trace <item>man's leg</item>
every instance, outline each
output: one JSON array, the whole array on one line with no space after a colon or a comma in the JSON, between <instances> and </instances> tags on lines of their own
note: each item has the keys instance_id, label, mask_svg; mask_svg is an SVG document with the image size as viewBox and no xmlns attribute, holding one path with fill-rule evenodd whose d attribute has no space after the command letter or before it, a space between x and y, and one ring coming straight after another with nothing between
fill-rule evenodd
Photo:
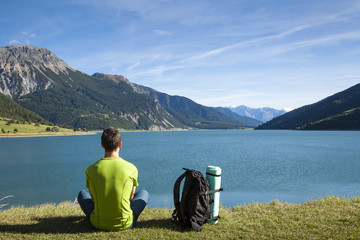
<instances>
[{"instance_id":1,"label":"man's leg","mask_svg":"<svg viewBox=\"0 0 360 240\"><path fill-rule=\"evenodd\" d=\"M149 201L149 193L145 190L141 190L137 192L136 192L132 201L131 202L130 206L133 212L133 222L132 227L136 226L137 220L140 215L146 206Z\"/></svg>"},{"instance_id":2,"label":"man's leg","mask_svg":"<svg viewBox=\"0 0 360 240\"><path fill-rule=\"evenodd\" d=\"M92 212L94 209L94 204L93 202L90 194L89 191L85 190L83 190L79 192L78 197L78 202L81 208L89 220L90 220L90 216Z\"/></svg>"}]
</instances>

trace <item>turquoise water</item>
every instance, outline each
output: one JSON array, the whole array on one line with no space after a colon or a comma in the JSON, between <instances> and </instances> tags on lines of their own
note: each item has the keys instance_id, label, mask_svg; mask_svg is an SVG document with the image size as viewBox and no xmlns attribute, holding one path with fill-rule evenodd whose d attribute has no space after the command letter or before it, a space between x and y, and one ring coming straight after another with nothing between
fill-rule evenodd
<instances>
[{"instance_id":1,"label":"turquoise water","mask_svg":"<svg viewBox=\"0 0 360 240\"><path fill-rule=\"evenodd\" d=\"M269 202L275 199L287 202L299 203L329 195L334 195L349 198L360 195L360 132L352 131L261 131L241 130L217 131L143 132L123 132L123 145L119 155L138 166L140 188L148 190L151 196L149 207L164 207L173 208L172 190L176 179L183 172L182 167L195 169L204 173L208 164L222 167L222 186L224 190L220 197L220 204L228 207L255 202ZM68 200L73 201L78 192L85 187L84 173L87 166L101 158L103 153L100 143L100 134L83 136L37 137L19 138L0 138L0 198L9 195L15 196L4 200L0 204L21 205L30 206L48 202L55 203Z\"/></svg>"}]
</instances>

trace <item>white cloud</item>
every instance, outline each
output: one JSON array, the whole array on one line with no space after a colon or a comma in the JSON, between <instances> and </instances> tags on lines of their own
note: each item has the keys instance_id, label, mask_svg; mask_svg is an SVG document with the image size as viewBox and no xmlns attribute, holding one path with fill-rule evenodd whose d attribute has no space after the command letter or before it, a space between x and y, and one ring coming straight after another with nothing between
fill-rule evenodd
<instances>
[{"instance_id":1,"label":"white cloud","mask_svg":"<svg viewBox=\"0 0 360 240\"><path fill-rule=\"evenodd\" d=\"M23 31L22 34L24 37L28 37L32 38L36 37L36 34L31 32L25 31Z\"/></svg>"},{"instance_id":2,"label":"white cloud","mask_svg":"<svg viewBox=\"0 0 360 240\"><path fill-rule=\"evenodd\" d=\"M310 39L304 41L292 42L291 36L301 33L310 31L326 25L347 21L347 15L350 15L359 12L360 4L355 7L338 13L320 16L316 16L310 19L300 20L297 22L289 23L294 25L280 32L262 36L261 33L253 33L253 35L259 34L261 36L246 40L232 44L217 48L195 55L184 60L184 62L192 62L222 54L238 48L248 49L252 47L259 49L259 46L272 43L277 40L287 39L288 43L282 46L282 48L276 48L279 54L298 48L308 47L318 45L325 43L334 43L337 41L349 39L358 39L359 35L359 32L347 32L335 34L323 37L314 38L310 35L305 34L302 36L306 36Z\"/></svg>"},{"instance_id":3,"label":"white cloud","mask_svg":"<svg viewBox=\"0 0 360 240\"><path fill-rule=\"evenodd\" d=\"M9 45L17 45L21 44L21 42L17 40L14 39L14 40L9 41Z\"/></svg>"},{"instance_id":4,"label":"white cloud","mask_svg":"<svg viewBox=\"0 0 360 240\"><path fill-rule=\"evenodd\" d=\"M131 71L142 63L138 62L134 64L127 68L126 71Z\"/></svg>"},{"instance_id":5,"label":"white cloud","mask_svg":"<svg viewBox=\"0 0 360 240\"><path fill-rule=\"evenodd\" d=\"M274 43L262 46L251 50L247 50L243 53L242 57L239 57L238 60L249 62L250 61L257 61L268 58L272 58L277 56L284 55L290 52L310 48L315 48L319 47L323 48L328 46L340 44L344 41L356 40L360 40L360 31L355 32L348 32L308 39L306 40L287 43ZM295 57L295 55L291 55L282 60L288 62L292 61L291 59ZM315 56L312 54L306 55L303 57L312 58ZM298 62L301 60L297 57L296 60ZM271 60L274 61L274 59Z\"/></svg>"},{"instance_id":6,"label":"white cloud","mask_svg":"<svg viewBox=\"0 0 360 240\"><path fill-rule=\"evenodd\" d=\"M172 33L167 31L156 29L155 28L154 32L160 35L172 36Z\"/></svg>"},{"instance_id":7,"label":"white cloud","mask_svg":"<svg viewBox=\"0 0 360 240\"><path fill-rule=\"evenodd\" d=\"M28 45L30 44L30 39L35 38L36 36L36 34L29 31L22 31L19 37L22 40L20 41L16 39L11 40L7 43L10 45L19 45L23 44Z\"/></svg>"}]
</instances>

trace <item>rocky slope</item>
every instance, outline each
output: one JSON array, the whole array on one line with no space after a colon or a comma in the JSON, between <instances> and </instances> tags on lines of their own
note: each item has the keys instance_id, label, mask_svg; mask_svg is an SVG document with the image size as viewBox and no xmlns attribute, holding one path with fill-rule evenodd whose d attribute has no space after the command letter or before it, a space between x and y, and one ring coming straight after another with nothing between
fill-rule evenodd
<instances>
[{"instance_id":1,"label":"rocky slope","mask_svg":"<svg viewBox=\"0 0 360 240\"><path fill-rule=\"evenodd\" d=\"M50 76L46 74L46 70L50 70L56 74L63 74L68 75L68 71L70 70L74 71L74 69L48 50L44 48L33 47L29 46L11 46L7 47L0 47L0 92L12 98L16 98L39 90L45 90L54 86L54 82Z\"/></svg>"}]
</instances>

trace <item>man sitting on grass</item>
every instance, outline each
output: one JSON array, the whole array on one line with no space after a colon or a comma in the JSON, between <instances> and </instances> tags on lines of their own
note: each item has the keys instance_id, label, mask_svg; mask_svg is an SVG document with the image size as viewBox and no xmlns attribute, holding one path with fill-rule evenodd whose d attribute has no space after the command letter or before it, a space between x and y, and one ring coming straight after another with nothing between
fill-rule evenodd
<instances>
[{"instance_id":1,"label":"man sitting on grass","mask_svg":"<svg viewBox=\"0 0 360 240\"><path fill-rule=\"evenodd\" d=\"M98 229L109 230L121 230L131 228L135 226L138 218L141 213L146 206L149 200L149 195L147 191L142 190L135 193L136 186L138 186L137 177L138 179L138 169L131 163L126 161L119 157L119 152L122 144L121 139L121 134L112 127L103 131L101 138L101 144L105 151L104 158L89 166L86 171L86 186L89 190L82 190L78 195L78 200L79 204L93 226Z\"/></svg>"}]
</instances>

